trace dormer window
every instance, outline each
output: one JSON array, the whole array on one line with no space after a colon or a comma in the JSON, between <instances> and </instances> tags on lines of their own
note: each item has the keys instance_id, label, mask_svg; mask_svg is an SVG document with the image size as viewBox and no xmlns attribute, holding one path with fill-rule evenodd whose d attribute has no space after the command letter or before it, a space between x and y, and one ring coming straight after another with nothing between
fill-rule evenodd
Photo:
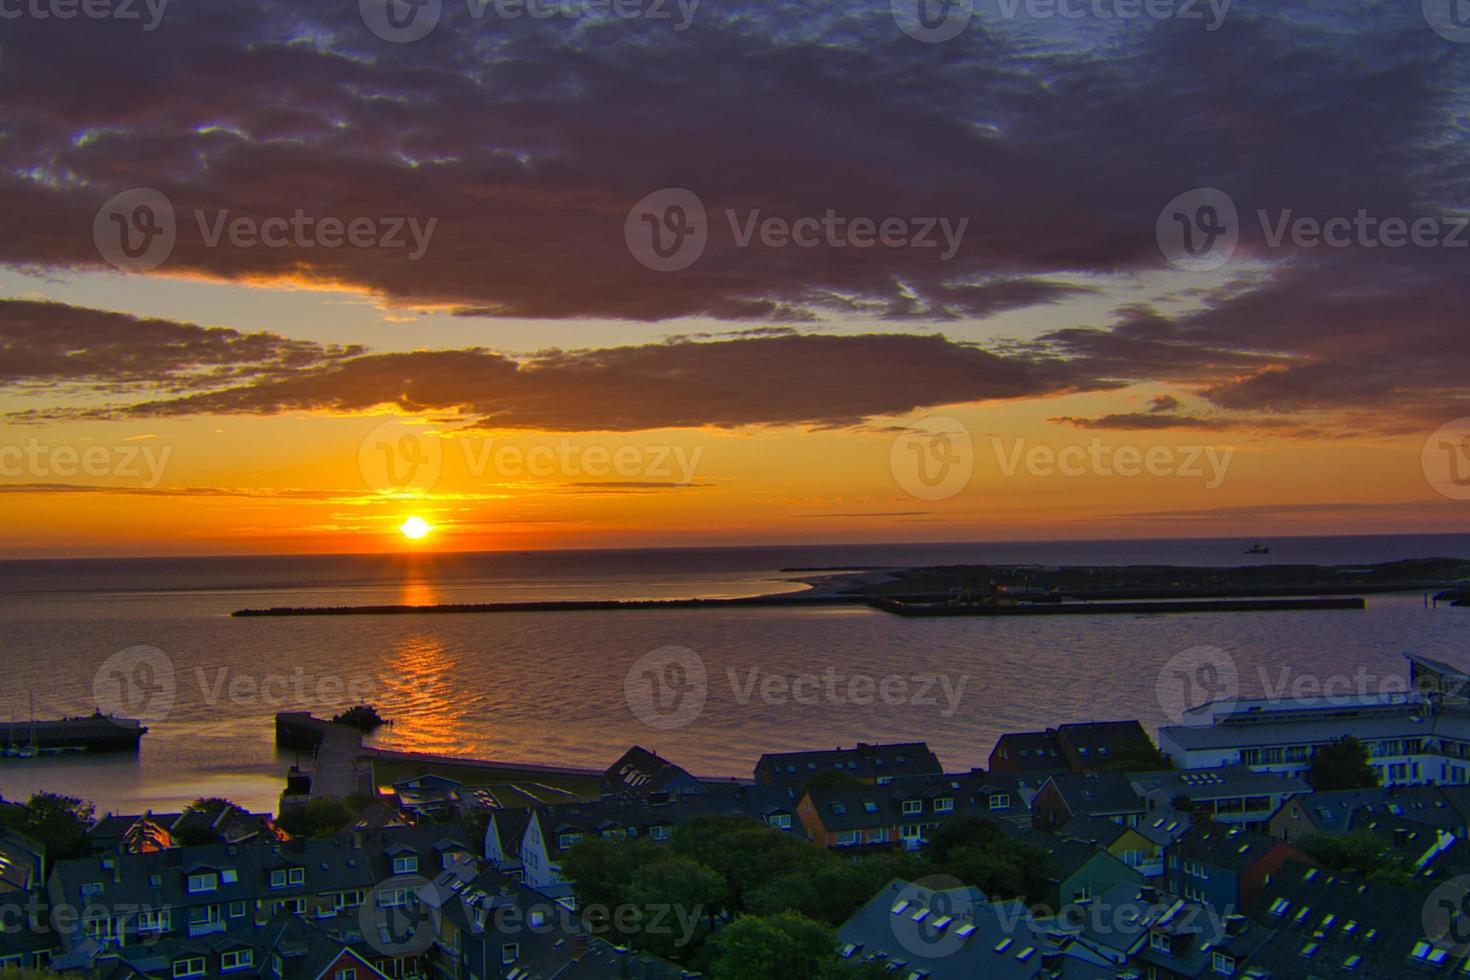
<instances>
[{"instance_id":1,"label":"dormer window","mask_svg":"<svg viewBox=\"0 0 1470 980\"><path fill-rule=\"evenodd\" d=\"M921 800L907 800L902 802L902 813L907 815L921 813L923 809L923 804Z\"/></svg>"},{"instance_id":2,"label":"dormer window","mask_svg":"<svg viewBox=\"0 0 1470 980\"><path fill-rule=\"evenodd\" d=\"M173 978L200 977L205 976L206 963L204 957L193 957L173 961L172 974Z\"/></svg>"},{"instance_id":3,"label":"dormer window","mask_svg":"<svg viewBox=\"0 0 1470 980\"><path fill-rule=\"evenodd\" d=\"M988 807L993 810L1000 809L1008 809L1011 805L1011 799L1009 794L1002 793L991 794L988 799Z\"/></svg>"},{"instance_id":4,"label":"dormer window","mask_svg":"<svg viewBox=\"0 0 1470 980\"><path fill-rule=\"evenodd\" d=\"M953 812L955 808L955 802L953 798L937 798L934 803L934 811L938 813Z\"/></svg>"},{"instance_id":5,"label":"dormer window","mask_svg":"<svg viewBox=\"0 0 1470 980\"><path fill-rule=\"evenodd\" d=\"M190 894L212 892L218 889L218 875L212 871L189 874L187 889Z\"/></svg>"},{"instance_id":6,"label":"dormer window","mask_svg":"<svg viewBox=\"0 0 1470 980\"><path fill-rule=\"evenodd\" d=\"M393 871L394 875L415 873L418 869L418 855L409 855L401 855L393 858ZM572 838L573 844L580 839L580 835L563 835L563 841L562 848L565 849L572 845L565 842L568 837Z\"/></svg>"}]
</instances>

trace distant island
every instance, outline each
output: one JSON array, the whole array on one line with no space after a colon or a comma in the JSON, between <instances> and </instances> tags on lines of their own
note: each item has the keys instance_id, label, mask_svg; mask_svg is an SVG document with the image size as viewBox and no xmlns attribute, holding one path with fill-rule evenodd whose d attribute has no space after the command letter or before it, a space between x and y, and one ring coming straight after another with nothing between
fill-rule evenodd
<instances>
[{"instance_id":1,"label":"distant island","mask_svg":"<svg viewBox=\"0 0 1470 980\"><path fill-rule=\"evenodd\" d=\"M1040 615L1123 612L1279 611L1289 609L1361 609L1364 595L1398 592L1426 592L1448 600L1459 598L1470 583L1470 559L1434 558L1361 565L1288 565L1217 567L1150 565L1114 566L966 565L852 569L795 580L810 586L806 591L731 598L692 598L653 600L582 600L244 609L232 613L236 617L605 611L624 609L685 609L763 606L866 605L904 615Z\"/></svg>"}]
</instances>

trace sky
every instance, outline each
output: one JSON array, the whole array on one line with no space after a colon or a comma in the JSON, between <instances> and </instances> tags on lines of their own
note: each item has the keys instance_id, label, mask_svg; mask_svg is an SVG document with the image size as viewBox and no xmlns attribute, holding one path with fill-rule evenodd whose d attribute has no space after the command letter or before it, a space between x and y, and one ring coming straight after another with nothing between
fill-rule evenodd
<instances>
[{"instance_id":1,"label":"sky","mask_svg":"<svg viewBox=\"0 0 1470 980\"><path fill-rule=\"evenodd\" d=\"M279 2L0 0L0 532L0 557L476 550L704 545L1438 532L1470 530L1469 160L1470 30L1445 3L1290 0L898 0L862 3L684 0L309 0ZM415 541L399 530L410 516L433 528Z\"/></svg>"}]
</instances>

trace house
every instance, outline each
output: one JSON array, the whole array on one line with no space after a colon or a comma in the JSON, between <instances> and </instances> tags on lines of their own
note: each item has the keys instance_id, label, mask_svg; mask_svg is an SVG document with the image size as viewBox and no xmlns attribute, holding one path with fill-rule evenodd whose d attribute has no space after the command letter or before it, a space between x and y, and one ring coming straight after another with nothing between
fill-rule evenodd
<instances>
[{"instance_id":1,"label":"house","mask_svg":"<svg viewBox=\"0 0 1470 980\"><path fill-rule=\"evenodd\" d=\"M991 772L1048 776L1069 772L1082 773L1126 765L1145 766L1159 753L1141 725L1137 720L1126 721L1073 723L1040 732L1009 733L1001 736L992 750L988 764Z\"/></svg>"},{"instance_id":2,"label":"house","mask_svg":"<svg viewBox=\"0 0 1470 980\"><path fill-rule=\"evenodd\" d=\"M1279 932L1282 939L1260 958L1263 967L1294 971L1271 974L1364 977L1373 980L1396 980L1407 977L1464 977L1466 968L1465 949L1450 937L1426 935L1427 913L1434 909L1435 886L1430 883L1411 889L1334 873L1290 859L1263 882L1258 897L1247 911L1254 920Z\"/></svg>"},{"instance_id":3,"label":"house","mask_svg":"<svg viewBox=\"0 0 1470 980\"><path fill-rule=\"evenodd\" d=\"M369 944L364 941L348 942L311 922L281 911L259 929L227 932L200 938L171 938L117 950L114 955L98 959L95 963L112 970L107 976L155 980L239 975L287 980L374 980L388 976L375 967L369 957Z\"/></svg>"},{"instance_id":4,"label":"house","mask_svg":"<svg viewBox=\"0 0 1470 980\"><path fill-rule=\"evenodd\" d=\"M1311 786L1300 778L1272 773L1262 773L1242 765L1231 765L1215 769L1191 771L1167 771L1139 774L1130 777L1133 788L1145 801L1150 812L1171 813L1178 806L1197 818L1262 830L1286 797L1311 792Z\"/></svg>"},{"instance_id":5,"label":"house","mask_svg":"<svg viewBox=\"0 0 1470 980\"><path fill-rule=\"evenodd\" d=\"M1009 733L1001 735L991 752L987 763L989 772L1043 777L1072 771L1063 754L1053 729L1042 732Z\"/></svg>"},{"instance_id":6,"label":"house","mask_svg":"<svg viewBox=\"0 0 1470 980\"><path fill-rule=\"evenodd\" d=\"M1045 853L1051 865L1051 872L1045 893L1039 897L1044 906L1056 912L1075 905L1088 903L1122 885L1139 888L1145 884L1142 874L1099 844L1079 838L1066 838L1036 830L1024 830L1015 833L1018 840Z\"/></svg>"},{"instance_id":7,"label":"house","mask_svg":"<svg viewBox=\"0 0 1470 980\"><path fill-rule=\"evenodd\" d=\"M42 844L18 832L0 828L0 894L31 891L41 888L45 878L45 849Z\"/></svg>"},{"instance_id":8,"label":"house","mask_svg":"<svg viewBox=\"0 0 1470 980\"><path fill-rule=\"evenodd\" d=\"M0 974L11 969L37 969L45 966L60 948L55 929L49 927L48 911L43 904L38 912L35 903L35 895L20 891L0 892ZM38 923L32 918L38 914L43 917Z\"/></svg>"},{"instance_id":9,"label":"house","mask_svg":"<svg viewBox=\"0 0 1470 980\"><path fill-rule=\"evenodd\" d=\"M1156 747L1138 720L1063 724L1054 731L1056 742L1071 772L1081 773L1128 764L1133 766L1148 765L1150 760L1158 754Z\"/></svg>"},{"instance_id":10,"label":"house","mask_svg":"<svg viewBox=\"0 0 1470 980\"><path fill-rule=\"evenodd\" d=\"M1209 821L1195 823L1178 841L1165 849L1165 885L1169 893L1210 907L1222 913L1238 912L1250 904L1267 877L1288 860L1311 861L1306 855L1287 842L1236 826L1229 826Z\"/></svg>"},{"instance_id":11,"label":"house","mask_svg":"<svg viewBox=\"0 0 1470 980\"><path fill-rule=\"evenodd\" d=\"M602 795L606 797L623 797L635 799L664 799L707 793L708 789L702 782L682 768L643 748L634 745L604 772L601 783Z\"/></svg>"},{"instance_id":12,"label":"house","mask_svg":"<svg viewBox=\"0 0 1470 980\"><path fill-rule=\"evenodd\" d=\"M1137 827L1130 827L1099 817L1080 815L1057 829L1056 835L1063 839L1084 841L1101 847L1146 878L1157 878L1163 874L1163 856L1164 844L1147 836Z\"/></svg>"},{"instance_id":13,"label":"house","mask_svg":"<svg viewBox=\"0 0 1470 980\"><path fill-rule=\"evenodd\" d=\"M1099 817L1128 826L1137 826L1147 814L1147 805L1134 788L1129 778L1122 773L1095 773L1081 774L1067 773L1048 778L1032 802L1033 825L1039 829L1054 831L1079 816L1086 815Z\"/></svg>"},{"instance_id":14,"label":"house","mask_svg":"<svg viewBox=\"0 0 1470 980\"><path fill-rule=\"evenodd\" d=\"M1223 913L1210 907L1174 897L1161 913L1151 917L1146 929L1147 941L1138 945L1130 958L1131 972L1123 975L1158 980L1217 980L1221 977L1239 976L1259 980L1304 976L1291 964L1284 970L1260 971L1256 964L1265 951L1278 941L1277 933L1240 915Z\"/></svg>"},{"instance_id":15,"label":"house","mask_svg":"<svg viewBox=\"0 0 1470 980\"><path fill-rule=\"evenodd\" d=\"M650 954L633 952L592 936L580 917L566 906L528 888L500 872L486 871L450 891L442 906L439 936L432 954L437 977L490 978L506 977L527 978L556 977L560 980L675 980L685 975L682 969Z\"/></svg>"},{"instance_id":16,"label":"house","mask_svg":"<svg viewBox=\"0 0 1470 980\"><path fill-rule=\"evenodd\" d=\"M276 827L270 814L249 812L224 800L214 800L178 813L155 813L151 810L139 815L104 815L88 830L87 838L94 852L142 853L177 847L219 842L241 844L262 838L279 840L285 837Z\"/></svg>"},{"instance_id":17,"label":"house","mask_svg":"<svg viewBox=\"0 0 1470 980\"><path fill-rule=\"evenodd\" d=\"M1470 676L1456 667L1408 653L1410 676L1407 693L1280 699L1230 700L1205 704L1185 712L1180 724L1160 729L1158 746L1181 769L1213 768L1229 764L1243 764L1259 770L1304 777L1316 749L1349 735L1366 744L1381 786L1397 786L1424 783L1463 785L1470 783L1470 703L1466 699Z\"/></svg>"},{"instance_id":18,"label":"house","mask_svg":"<svg viewBox=\"0 0 1470 980\"><path fill-rule=\"evenodd\" d=\"M62 951L71 954L88 939L100 944L103 952L178 938L196 939L263 926L282 910L319 922L356 922L363 904L378 885L396 877L435 874L465 857L474 857L454 826L433 825L273 843L215 844L139 854L106 854L56 863L45 890L51 906L86 910L78 929L60 935Z\"/></svg>"},{"instance_id":19,"label":"house","mask_svg":"<svg viewBox=\"0 0 1470 980\"><path fill-rule=\"evenodd\" d=\"M858 743L854 748L762 754L754 770L755 781L760 784L802 786L812 777L822 773L842 773L861 783L875 784L906 776L935 776L943 774L943 770L936 755L922 742L909 743L877 744Z\"/></svg>"},{"instance_id":20,"label":"house","mask_svg":"<svg viewBox=\"0 0 1470 980\"><path fill-rule=\"evenodd\" d=\"M890 848L898 845L915 848L926 842L939 827L958 818L979 817L1014 824L1029 823L1029 810L1009 785L980 776L903 777L881 784L867 784L809 788L796 809L807 838L828 848Z\"/></svg>"},{"instance_id":21,"label":"house","mask_svg":"<svg viewBox=\"0 0 1470 980\"><path fill-rule=\"evenodd\" d=\"M653 801L614 798L533 808L518 835L496 836L500 855L518 854L519 872L525 884L550 897L559 899L571 896L571 886L560 871L563 855L583 839L645 839L660 843L669 839L678 824L699 817L732 816L755 820L783 833L801 834L793 791L783 786L724 786L715 784L704 793ZM512 871L512 867L502 866L497 870ZM492 819L499 824L499 813Z\"/></svg>"},{"instance_id":22,"label":"house","mask_svg":"<svg viewBox=\"0 0 1470 980\"><path fill-rule=\"evenodd\" d=\"M1295 840L1306 834L1322 833L1336 834L1347 832L1359 812L1409 818L1419 823L1437 827L1461 837L1466 837L1466 818L1463 806L1469 788L1426 786L1378 787L1363 789L1301 793L1283 800L1267 822L1267 833L1285 840Z\"/></svg>"},{"instance_id":23,"label":"house","mask_svg":"<svg viewBox=\"0 0 1470 980\"><path fill-rule=\"evenodd\" d=\"M426 773L393 783L393 791L399 807L405 813L415 818L422 816L438 818L451 818L458 812L462 796L463 784L453 779L430 773Z\"/></svg>"},{"instance_id":24,"label":"house","mask_svg":"<svg viewBox=\"0 0 1470 980\"><path fill-rule=\"evenodd\" d=\"M935 889L896 878L854 914L838 930L839 954L853 963L876 963L897 978L921 977L925 980L1034 980L1058 976L1086 980L1116 977L1116 972L1069 955L1049 940L1047 933L1020 902L992 903L976 888Z\"/></svg>"}]
</instances>

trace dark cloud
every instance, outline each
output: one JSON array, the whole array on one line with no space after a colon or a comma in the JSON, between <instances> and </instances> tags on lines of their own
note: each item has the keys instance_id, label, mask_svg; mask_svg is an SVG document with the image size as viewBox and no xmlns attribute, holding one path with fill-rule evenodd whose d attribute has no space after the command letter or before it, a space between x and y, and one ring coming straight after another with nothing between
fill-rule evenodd
<instances>
[{"instance_id":1,"label":"dark cloud","mask_svg":"<svg viewBox=\"0 0 1470 980\"><path fill-rule=\"evenodd\" d=\"M1102 283L1160 269L1153 222L1167 200L1195 186L1220 186L1237 200L1244 221L1235 282L1186 315L1140 305L1110 323L1057 330L1021 349L992 353L938 339L784 337L552 355L518 363L484 350L353 356L257 335L201 332L155 368L182 396L156 399L136 414L313 409L355 411L374 403L468 411L496 424L576 427L600 417L608 427L785 422L838 424L921 405L1023 396L1149 380L1177 385L1235 413L1365 413L1367 428L1408 428L1464 410L1466 280L1463 250L1270 248L1255 212L1315 217L1453 215L1470 189L1462 118L1470 61L1427 28L1416 3L1328 8L1306 0L1240 9L1215 33L1187 20L1134 25L1093 46L1023 42L979 19L949 44L917 44L896 30L886 3L704 5L686 33L660 22L470 19L460 3L424 42L393 46L368 34L352 2L173 4L157 32L107 21L18 19L1 22L0 262L49 269L102 268L91 237L97 206L127 187L157 187L176 205L181 234L164 272L239 280L280 277L366 288L401 304L430 304L480 316L654 320L692 315L799 325L831 312L936 324L1062 301ZM426 256L411 262L402 248L206 248L193 210L256 218L288 215L438 219ZM723 213L745 215L940 218L969 221L960 249L946 262L935 248L738 248ZM709 207L711 238L703 259L681 273L654 273L632 260L622 236L631 204L660 187L690 187ZM137 381L150 369L120 345L79 356L49 344L0 369L8 380Z\"/></svg>"},{"instance_id":2,"label":"dark cloud","mask_svg":"<svg viewBox=\"0 0 1470 980\"><path fill-rule=\"evenodd\" d=\"M1199 429L1209 430L1223 430L1256 423L1250 420L1233 420L1218 418L1187 416L1169 413L1160 414L1148 413L1126 413L1109 415L1097 418L1067 417L1052 418L1048 421L1069 424L1079 428L1129 430Z\"/></svg>"},{"instance_id":3,"label":"dark cloud","mask_svg":"<svg viewBox=\"0 0 1470 980\"><path fill-rule=\"evenodd\" d=\"M183 390L283 377L300 370L335 363L363 353L363 348L330 346L292 340L269 333L245 333L224 327L208 328L153 318L142 318L58 303L3 299L0 303L0 386L87 386L107 390L148 383L164 390Z\"/></svg>"}]
</instances>

